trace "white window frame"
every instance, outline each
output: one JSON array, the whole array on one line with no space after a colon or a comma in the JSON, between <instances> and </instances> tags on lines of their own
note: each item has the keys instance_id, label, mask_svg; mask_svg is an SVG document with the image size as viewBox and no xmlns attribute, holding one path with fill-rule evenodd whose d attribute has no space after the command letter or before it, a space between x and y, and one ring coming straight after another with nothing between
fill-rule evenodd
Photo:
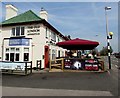
<instances>
[{"instance_id":1,"label":"white window frame","mask_svg":"<svg viewBox=\"0 0 120 98\"><path fill-rule=\"evenodd\" d=\"M13 31L12 29L11 31L11 36L13 37L25 36L25 26L16 26L16 27L11 28L13 29L14 28L15 30L15 34L14 36L12 31ZM19 36L16 35L16 28L19 27L20 27L20 32ZM21 31L22 27L24 27L24 35L21 34Z\"/></svg>"},{"instance_id":2,"label":"white window frame","mask_svg":"<svg viewBox=\"0 0 120 98\"><path fill-rule=\"evenodd\" d=\"M16 49L19 47L11 47L9 48L5 48L5 62L6 60L6 54L9 54L9 60L6 61L10 61L10 53L14 53L14 62L19 62L20 60L20 47L18 52L17 50L16 52ZM16 54L19 54L19 61L16 61ZM14 48L14 51L11 51L11 48ZM9 49L9 51L6 51L6 49Z\"/></svg>"}]
</instances>

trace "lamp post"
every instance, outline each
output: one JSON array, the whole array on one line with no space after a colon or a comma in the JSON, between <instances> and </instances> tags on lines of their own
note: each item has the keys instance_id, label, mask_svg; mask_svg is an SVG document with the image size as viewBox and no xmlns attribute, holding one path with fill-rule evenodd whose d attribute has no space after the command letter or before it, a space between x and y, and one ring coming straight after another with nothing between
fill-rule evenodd
<instances>
[{"instance_id":1,"label":"lamp post","mask_svg":"<svg viewBox=\"0 0 120 98\"><path fill-rule=\"evenodd\" d=\"M107 43L108 55L109 68L110 70L111 68L111 61L110 54L111 56L110 51L110 39L112 39L113 33L108 31L108 21L107 10L111 10L111 7L105 7L105 11L106 23L106 29L107 39Z\"/></svg>"}]
</instances>

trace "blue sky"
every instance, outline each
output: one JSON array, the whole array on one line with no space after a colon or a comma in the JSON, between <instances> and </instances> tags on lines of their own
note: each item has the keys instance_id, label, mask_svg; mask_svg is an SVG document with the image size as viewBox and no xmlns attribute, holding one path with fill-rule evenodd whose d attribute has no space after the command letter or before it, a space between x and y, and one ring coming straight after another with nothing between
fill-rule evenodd
<instances>
[{"instance_id":1,"label":"blue sky","mask_svg":"<svg viewBox=\"0 0 120 98\"><path fill-rule=\"evenodd\" d=\"M98 41L101 44L97 47L100 51L102 48L102 47L106 46L107 43L106 38L106 27L105 12L104 7L106 6L110 6L112 7L111 11L107 11L108 17L108 28L111 33L111 30L114 34L112 41L111 39L110 42L112 47L115 52L118 51L118 3L116 2L110 2L112 3L106 2L6 2L2 3L2 17L0 18L4 19L5 17L5 4L12 4L18 8L19 10L18 14L22 13L26 11L31 10L37 14L38 16L41 8L41 7L45 7L43 8L46 9L48 13L48 22L52 25L59 31L64 35L71 35L72 38L80 38L85 39Z\"/></svg>"}]
</instances>

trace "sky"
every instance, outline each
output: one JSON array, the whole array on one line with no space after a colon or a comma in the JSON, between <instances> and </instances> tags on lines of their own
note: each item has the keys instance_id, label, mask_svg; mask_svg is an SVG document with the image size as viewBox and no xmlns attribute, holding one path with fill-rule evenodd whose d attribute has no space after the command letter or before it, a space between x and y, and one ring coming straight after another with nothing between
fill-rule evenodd
<instances>
[{"instance_id":1,"label":"sky","mask_svg":"<svg viewBox=\"0 0 120 98\"><path fill-rule=\"evenodd\" d=\"M2 10L2 17L0 17L0 19L2 22L5 18L5 4L12 4L16 7L18 8L18 14L24 13L26 11L31 10L39 16L40 10L42 6L48 13L48 22L64 35L71 35L71 38L77 38L90 40L97 41L101 44L97 47L99 51L100 50L107 45L106 35L107 37L106 30L106 25L105 10L105 6L110 6L112 9L109 11L107 11L108 19L108 31L114 33L113 37L114 38L110 40L110 43L114 51L114 52L118 52L118 2L2 2L2 6L0 6Z\"/></svg>"}]
</instances>

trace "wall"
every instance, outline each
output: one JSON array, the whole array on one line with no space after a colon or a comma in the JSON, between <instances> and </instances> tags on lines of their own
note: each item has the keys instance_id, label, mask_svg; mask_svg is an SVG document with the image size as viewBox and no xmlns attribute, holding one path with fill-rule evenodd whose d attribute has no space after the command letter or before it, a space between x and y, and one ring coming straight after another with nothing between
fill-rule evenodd
<instances>
[{"instance_id":1,"label":"wall","mask_svg":"<svg viewBox=\"0 0 120 98\"><path fill-rule=\"evenodd\" d=\"M31 25L27 25L26 28L26 32L28 32L29 31L28 26L36 26L34 25L39 26L40 26L40 31L39 33L38 31L39 35L27 35L26 33L26 37L31 38L32 38L32 56L33 60L32 58L33 64L33 66L36 67L36 63L37 61L35 60L41 60L42 62L42 66L40 67L44 68L44 57L43 59L44 52L44 48L46 40L45 37L45 30L43 25L41 24L33 24Z\"/></svg>"}]
</instances>

